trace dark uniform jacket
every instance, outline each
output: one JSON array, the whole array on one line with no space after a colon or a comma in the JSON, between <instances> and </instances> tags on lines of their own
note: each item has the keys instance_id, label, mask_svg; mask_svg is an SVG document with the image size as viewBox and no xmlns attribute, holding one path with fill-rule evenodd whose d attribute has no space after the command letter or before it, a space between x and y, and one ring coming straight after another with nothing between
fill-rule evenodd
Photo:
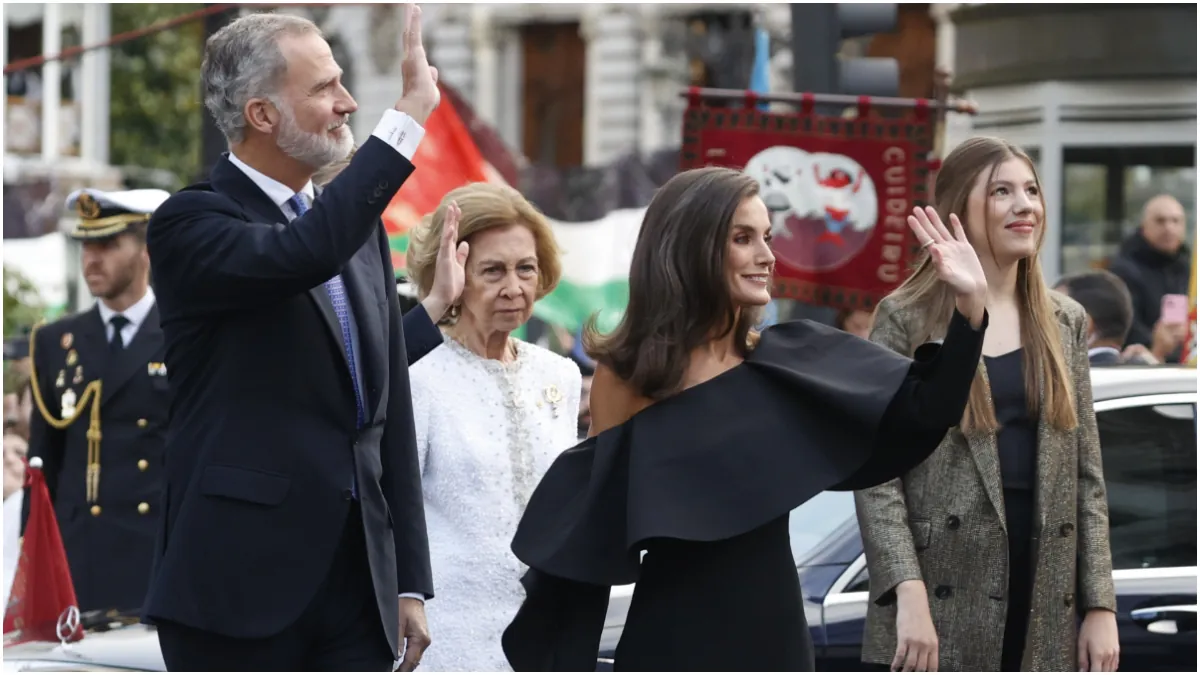
<instances>
[{"instance_id":1,"label":"dark uniform jacket","mask_svg":"<svg viewBox=\"0 0 1200 675\"><path fill-rule=\"evenodd\" d=\"M110 360L107 336L98 307L40 327L32 336L36 404L30 423L30 455L40 457L61 533L80 610L136 610L141 607L148 585L161 500L164 438L169 406L164 343L156 304L121 353ZM101 395L98 416L94 415L94 390L98 379ZM89 432L99 431L99 445L89 445ZM54 421L75 419L65 426L46 421L46 414Z\"/></svg>"}]
</instances>

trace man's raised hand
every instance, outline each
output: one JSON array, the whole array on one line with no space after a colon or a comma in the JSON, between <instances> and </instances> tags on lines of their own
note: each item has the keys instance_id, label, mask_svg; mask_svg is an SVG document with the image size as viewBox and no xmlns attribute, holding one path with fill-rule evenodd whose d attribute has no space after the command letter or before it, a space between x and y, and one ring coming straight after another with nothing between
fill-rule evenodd
<instances>
[{"instance_id":1,"label":"man's raised hand","mask_svg":"<svg viewBox=\"0 0 1200 675\"><path fill-rule=\"evenodd\" d=\"M403 79L403 94L394 106L396 110L407 114L423 126L440 102L441 94L437 85L438 77L437 69L429 65L422 38L421 9L415 3L405 4L405 30L403 34L405 53L401 66L401 72Z\"/></svg>"}]
</instances>

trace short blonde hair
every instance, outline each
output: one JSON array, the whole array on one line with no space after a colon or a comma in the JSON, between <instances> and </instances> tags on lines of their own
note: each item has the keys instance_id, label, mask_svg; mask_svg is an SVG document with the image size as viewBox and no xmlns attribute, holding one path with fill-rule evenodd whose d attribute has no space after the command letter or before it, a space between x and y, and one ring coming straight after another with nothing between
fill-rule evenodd
<instances>
[{"instance_id":1,"label":"short blonde hair","mask_svg":"<svg viewBox=\"0 0 1200 675\"><path fill-rule=\"evenodd\" d=\"M425 216L411 232L406 258L407 276L416 285L419 299L424 299L431 290L435 274L437 256L448 206L453 200L462 212L458 228L458 242L469 240L473 235L489 229L519 224L529 229L534 236L538 261L539 276L536 299L540 300L555 289L561 277L561 263L560 252L551 227L545 216L516 190L508 186L479 182L460 187L447 194L433 213Z\"/></svg>"}]
</instances>

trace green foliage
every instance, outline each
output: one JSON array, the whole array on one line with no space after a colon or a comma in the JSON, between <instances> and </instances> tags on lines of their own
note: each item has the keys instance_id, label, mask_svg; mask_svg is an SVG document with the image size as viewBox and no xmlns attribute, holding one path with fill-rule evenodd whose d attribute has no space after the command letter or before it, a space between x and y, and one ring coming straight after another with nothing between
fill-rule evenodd
<instances>
[{"instance_id":1,"label":"green foliage","mask_svg":"<svg viewBox=\"0 0 1200 675\"><path fill-rule=\"evenodd\" d=\"M203 19L130 40L113 47L111 57L111 112L110 163L117 166L130 166L173 173L174 181L169 185L138 180L138 172L129 172L133 181L145 183L134 187L159 187L173 191L194 180L201 168L202 103L200 99L200 69L203 52ZM113 36L202 9L201 4L111 4L111 24Z\"/></svg>"},{"instance_id":2,"label":"green foliage","mask_svg":"<svg viewBox=\"0 0 1200 675\"><path fill-rule=\"evenodd\" d=\"M44 316L45 306L34 284L17 271L7 267L3 271L3 314L3 329L5 337L17 336L31 327Z\"/></svg>"},{"instance_id":3,"label":"green foliage","mask_svg":"<svg viewBox=\"0 0 1200 675\"><path fill-rule=\"evenodd\" d=\"M3 334L5 338L18 336L25 332L43 317L45 307L34 285L20 273L6 266L3 271ZM17 377L14 369L10 369L10 363L6 361L3 366L3 392L9 393L15 390Z\"/></svg>"}]
</instances>

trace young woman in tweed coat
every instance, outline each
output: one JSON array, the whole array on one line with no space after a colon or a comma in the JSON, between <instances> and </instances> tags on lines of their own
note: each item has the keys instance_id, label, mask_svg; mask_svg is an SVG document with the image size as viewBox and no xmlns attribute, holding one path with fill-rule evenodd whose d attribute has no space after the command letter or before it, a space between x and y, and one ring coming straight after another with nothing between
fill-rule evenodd
<instances>
[{"instance_id":1,"label":"young woman in tweed coat","mask_svg":"<svg viewBox=\"0 0 1200 675\"><path fill-rule=\"evenodd\" d=\"M977 374L961 425L952 429L932 456L900 479L856 493L857 510L869 566L870 596L862 661L903 671L1115 671L1119 663L1106 496L1089 375L1086 314L1079 304L1047 288L1037 259L1045 234L1045 205L1034 166L1023 150L995 138L972 138L948 155L935 185L935 207L917 215L925 228L944 228L940 213L958 228L958 213L988 277L987 311L991 317ZM952 300L927 257L916 272L878 307L870 339L907 355L924 342L942 338L952 311Z\"/></svg>"}]
</instances>

